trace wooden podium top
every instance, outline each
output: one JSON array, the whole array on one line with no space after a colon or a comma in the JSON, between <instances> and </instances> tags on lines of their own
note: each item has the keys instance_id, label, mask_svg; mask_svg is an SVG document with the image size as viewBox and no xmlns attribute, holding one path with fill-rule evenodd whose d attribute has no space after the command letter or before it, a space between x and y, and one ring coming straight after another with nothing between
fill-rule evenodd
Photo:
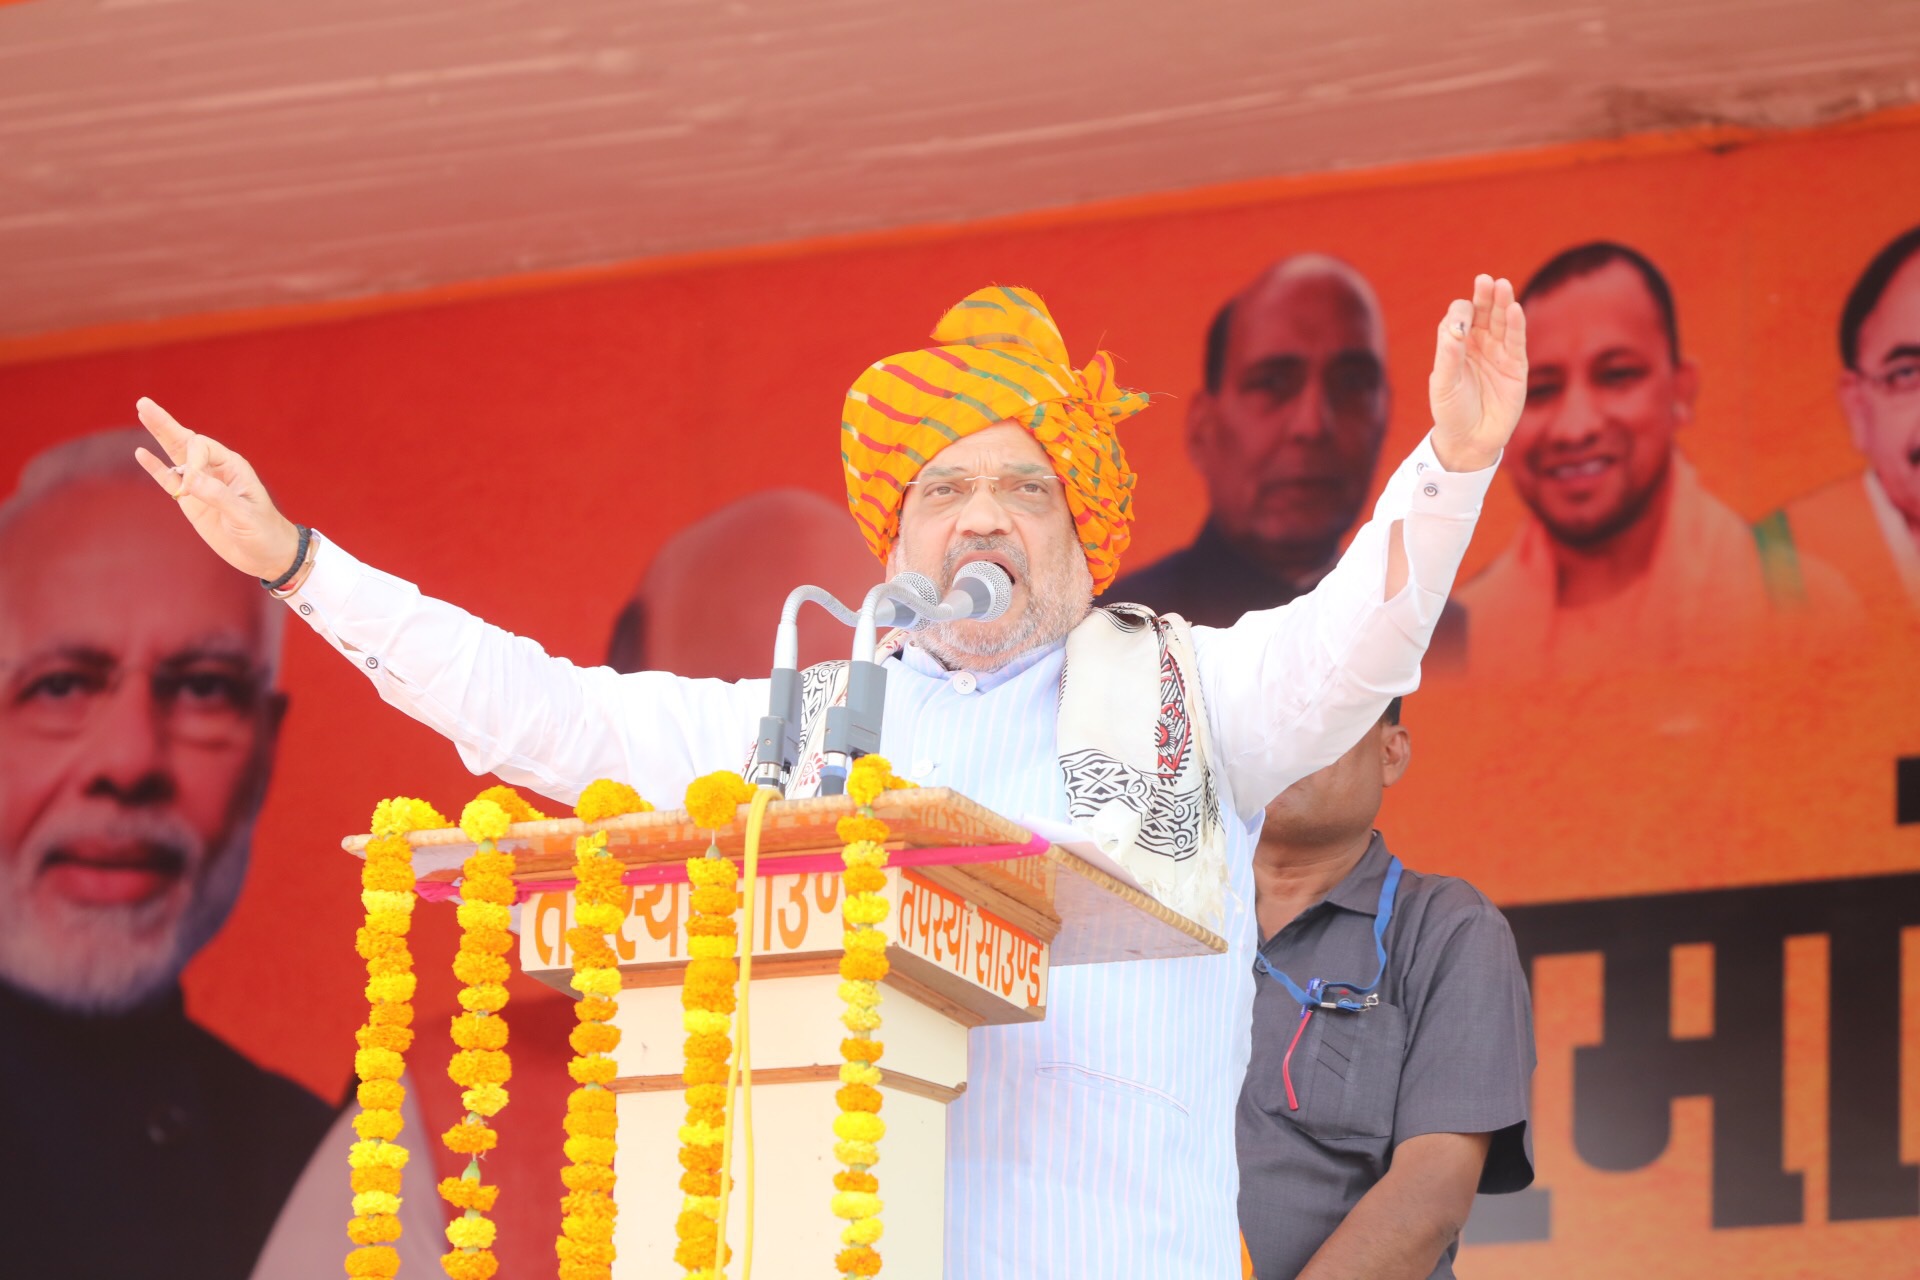
<instances>
[{"instance_id":1,"label":"wooden podium top","mask_svg":"<svg viewBox=\"0 0 1920 1280\"><path fill-rule=\"evenodd\" d=\"M948 788L887 791L875 801L874 812L892 828L893 865L912 867L921 875L1036 935L1050 945L1052 964L1065 965L1217 954L1227 950L1221 937L1064 849L1051 845L1003 816ZM596 830L608 832L608 851L628 866L627 882L644 885L684 877L676 865L706 853L712 835L679 810L627 815L589 824L572 817L514 824L498 846L515 853L521 895L571 888L574 838ZM772 802L765 815L759 853L761 876L838 869L842 845L834 826L857 807L843 796ZM472 844L458 828L416 832L410 836L422 898L449 898ZM743 853L747 806L739 807L734 823L716 833L719 849L737 860ZM369 837L361 834L342 841L345 850L362 857Z\"/></svg>"}]
</instances>

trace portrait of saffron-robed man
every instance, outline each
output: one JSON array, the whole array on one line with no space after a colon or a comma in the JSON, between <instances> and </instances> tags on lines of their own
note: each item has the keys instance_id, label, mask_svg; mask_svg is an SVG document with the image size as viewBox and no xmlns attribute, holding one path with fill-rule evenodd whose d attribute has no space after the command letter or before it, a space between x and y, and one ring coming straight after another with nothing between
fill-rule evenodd
<instances>
[{"instance_id":1,"label":"portrait of saffron-robed man","mask_svg":"<svg viewBox=\"0 0 1920 1280\"><path fill-rule=\"evenodd\" d=\"M1002 813L1113 831L1115 857L1164 902L1213 924L1229 943L1225 956L1055 969L1044 1021L970 1031L968 1087L947 1112L946 1274L955 1280L1019 1280L1077 1274L1161 1280L1231 1275L1237 1255L1233 1113L1247 1059L1252 1000L1251 849L1266 803L1297 779L1339 757L1419 675L1420 662L1525 395L1526 322L1509 283L1481 275L1436 325L1431 431L1393 474L1367 523L1311 595L1220 628L1194 627L1138 609L1096 609L1130 542L1134 481L1118 429L1147 399L1118 386L1106 352L1076 365L1042 300L1023 288L980 289L940 318L931 345L867 364L846 395L839 438L851 521L887 571L916 570L945 590L965 564L990 560L1012 577L1011 605L999 619L938 624L887 647L882 752L919 784L951 787ZM688 681L667 672L577 668L351 556L348 531L306 529L279 512L243 456L142 401L139 410L158 443L141 461L215 552L240 571L273 582L321 638L348 656L384 699L450 737L467 765L569 803L591 779L615 775L652 794L675 794L699 773L741 766L767 704L767 681ZM1191 726L1193 746L1177 771L1128 773L1169 715ZM1163 696L1165 670L1178 672L1176 706Z\"/></svg>"},{"instance_id":2,"label":"portrait of saffron-robed man","mask_svg":"<svg viewBox=\"0 0 1920 1280\"><path fill-rule=\"evenodd\" d=\"M181 972L222 927L242 890L286 700L275 684L285 609L209 557L172 510L154 510L149 483L131 453L145 432L121 429L59 442L29 461L0 511L0 1072L0 1222L11 1275L61 1277L197 1276L246 1280L289 1190L327 1127L333 1109L297 1084L256 1064L193 1019L181 989Z\"/></svg>"},{"instance_id":3,"label":"portrait of saffron-robed man","mask_svg":"<svg viewBox=\"0 0 1920 1280\"><path fill-rule=\"evenodd\" d=\"M1647 256L1626 245L1602 241L1567 248L1539 268L1521 292L1529 313L1531 356L1527 399L1506 469L1528 513L1507 549L1458 593L1468 613L1468 663L1475 677L1546 678L1739 662L1808 637L1815 626L1852 618L1858 606L1833 570L1809 556L1787 565L1765 556L1747 520L1718 496L1679 446L1682 432L1693 428L1704 373L1683 347L1678 307L1667 277Z\"/></svg>"}]
</instances>

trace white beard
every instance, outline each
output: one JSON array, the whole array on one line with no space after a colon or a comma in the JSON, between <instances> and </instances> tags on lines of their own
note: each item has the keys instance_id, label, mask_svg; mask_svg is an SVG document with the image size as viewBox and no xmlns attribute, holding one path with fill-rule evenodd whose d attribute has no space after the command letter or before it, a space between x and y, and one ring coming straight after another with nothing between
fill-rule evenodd
<instances>
[{"instance_id":1,"label":"white beard","mask_svg":"<svg viewBox=\"0 0 1920 1280\"><path fill-rule=\"evenodd\" d=\"M31 881L50 850L72 835L98 836L99 823L55 823L0 867L0 979L67 1011L88 1014L121 1014L153 998L175 983L188 962L221 928L240 894L248 867L254 819L248 816L211 857L197 833L175 820L149 815L122 814L111 819L109 832L168 846L184 856L187 900L181 907L174 889L141 903L86 907L31 893Z\"/></svg>"},{"instance_id":2,"label":"white beard","mask_svg":"<svg viewBox=\"0 0 1920 1280\"><path fill-rule=\"evenodd\" d=\"M936 623L914 636L912 642L950 669L996 670L1021 654L1060 642L1089 614L1092 597L1091 571L1076 547L1071 550L1070 562L1055 567L1063 588L1044 596L1031 590L1030 567L1023 553L1010 539L984 538L970 540L949 550L943 566L942 581L951 582L963 557L985 551L999 551L1013 562L1016 573L1030 585L1027 609L1010 625L992 631L998 624L972 622Z\"/></svg>"}]
</instances>

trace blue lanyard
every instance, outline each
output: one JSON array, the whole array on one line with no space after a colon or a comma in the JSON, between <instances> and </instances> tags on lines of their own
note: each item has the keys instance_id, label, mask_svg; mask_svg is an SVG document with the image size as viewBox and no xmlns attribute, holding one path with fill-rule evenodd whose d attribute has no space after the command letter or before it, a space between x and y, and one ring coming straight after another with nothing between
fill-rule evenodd
<instances>
[{"instance_id":1,"label":"blue lanyard","mask_svg":"<svg viewBox=\"0 0 1920 1280\"><path fill-rule=\"evenodd\" d=\"M1282 984L1304 1012L1312 1008L1358 1011L1378 1003L1375 991L1384 976L1387 954L1384 938L1391 917L1403 866L1395 855L1390 861L1379 895L1373 932L1378 968L1374 979L1362 989L1346 983L1330 983L1318 978L1311 979L1304 990L1286 974L1270 965L1263 954L1256 955L1255 966L1258 971ZM1330 999L1326 995L1329 984L1343 993Z\"/></svg>"}]
</instances>

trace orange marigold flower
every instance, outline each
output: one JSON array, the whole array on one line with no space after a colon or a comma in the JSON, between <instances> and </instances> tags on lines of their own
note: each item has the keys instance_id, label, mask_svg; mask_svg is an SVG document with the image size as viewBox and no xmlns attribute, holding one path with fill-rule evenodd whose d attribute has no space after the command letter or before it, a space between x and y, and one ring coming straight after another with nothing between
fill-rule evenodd
<instances>
[{"instance_id":1,"label":"orange marigold flower","mask_svg":"<svg viewBox=\"0 0 1920 1280\"><path fill-rule=\"evenodd\" d=\"M499 1262L490 1251L482 1249L473 1251L459 1250L452 1251L442 1256L441 1263L448 1280L490 1280L497 1270Z\"/></svg>"},{"instance_id":2,"label":"orange marigold flower","mask_svg":"<svg viewBox=\"0 0 1920 1280\"><path fill-rule=\"evenodd\" d=\"M449 1150L460 1154L477 1155L493 1149L498 1143L498 1134L483 1123L462 1121L447 1130L443 1136L443 1141Z\"/></svg>"},{"instance_id":3,"label":"orange marigold flower","mask_svg":"<svg viewBox=\"0 0 1920 1280\"><path fill-rule=\"evenodd\" d=\"M879 1041L855 1037L842 1039L841 1050L843 1058L850 1061L863 1061L871 1063L879 1061L884 1053L884 1044Z\"/></svg>"},{"instance_id":4,"label":"orange marigold flower","mask_svg":"<svg viewBox=\"0 0 1920 1280\"><path fill-rule=\"evenodd\" d=\"M456 1177L441 1179L438 1185L439 1194L448 1204L461 1209L471 1209L483 1213L491 1211L499 1193L499 1188L479 1181Z\"/></svg>"},{"instance_id":5,"label":"orange marigold flower","mask_svg":"<svg viewBox=\"0 0 1920 1280\"><path fill-rule=\"evenodd\" d=\"M617 1115L613 1113L571 1112L563 1119L563 1127L566 1133L572 1136L587 1136L612 1140L617 1134Z\"/></svg>"},{"instance_id":6,"label":"orange marigold flower","mask_svg":"<svg viewBox=\"0 0 1920 1280\"><path fill-rule=\"evenodd\" d=\"M609 1084L617 1075L617 1066L611 1058L596 1056L589 1058L573 1058L568 1065L569 1074L578 1084Z\"/></svg>"},{"instance_id":7,"label":"orange marigold flower","mask_svg":"<svg viewBox=\"0 0 1920 1280\"><path fill-rule=\"evenodd\" d=\"M836 833L843 843L850 844L866 841L883 842L890 836L889 826L883 820L860 814L854 814L839 819L836 825Z\"/></svg>"},{"instance_id":8,"label":"orange marigold flower","mask_svg":"<svg viewBox=\"0 0 1920 1280\"><path fill-rule=\"evenodd\" d=\"M404 1087L394 1080L373 1080L360 1083L356 1092L356 1099L363 1108L397 1110L403 1105L405 1094Z\"/></svg>"},{"instance_id":9,"label":"orange marigold flower","mask_svg":"<svg viewBox=\"0 0 1920 1280\"><path fill-rule=\"evenodd\" d=\"M738 806L751 801L754 789L735 773L719 771L696 779L688 785L685 801L690 818L700 828L712 830L731 825Z\"/></svg>"},{"instance_id":10,"label":"orange marigold flower","mask_svg":"<svg viewBox=\"0 0 1920 1280\"><path fill-rule=\"evenodd\" d=\"M364 1110L354 1117L352 1124L357 1136L364 1140L378 1139L392 1141L400 1134L403 1124L402 1113L396 1109L382 1110Z\"/></svg>"},{"instance_id":11,"label":"orange marigold flower","mask_svg":"<svg viewBox=\"0 0 1920 1280\"><path fill-rule=\"evenodd\" d=\"M455 1044L463 1049L501 1050L508 1044L509 1033L507 1021L503 1018L472 1013L463 1013L452 1018L450 1028L451 1036Z\"/></svg>"},{"instance_id":12,"label":"orange marigold flower","mask_svg":"<svg viewBox=\"0 0 1920 1280\"><path fill-rule=\"evenodd\" d=\"M890 964L884 955L869 955L849 953L840 960L839 971L842 978L861 981L877 981L890 973Z\"/></svg>"},{"instance_id":13,"label":"orange marigold flower","mask_svg":"<svg viewBox=\"0 0 1920 1280\"><path fill-rule=\"evenodd\" d=\"M357 1248L348 1254L345 1265L346 1274L359 1280L385 1280L396 1275L399 1267L399 1257L396 1250L386 1245L374 1245Z\"/></svg>"},{"instance_id":14,"label":"orange marigold flower","mask_svg":"<svg viewBox=\"0 0 1920 1280\"><path fill-rule=\"evenodd\" d=\"M615 1182L614 1174L610 1168L593 1165L568 1165L560 1172L565 1185L577 1191L603 1193L611 1191Z\"/></svg>"},{"instance_id":15,"label":"orange marigold flower","mask_svg":"<svg viewBox=\"0 0 1920 1280\"><path fill-rule=\"evenodd\" d=\"M575 807L576 816L583 821L592 822L624 814L650 811L654 808L632 786L609 779L600 779L589 784L583 791Z\"/></svg>"},{"instance_id":16,"label":"orange marigold flower","mask_svg":"<svg viewBox=\"0 0 1920 1280\"><path fill-rule=\"evenodd\" d=\"M503 1084L511 1079L511 1061L506 1053L494 1050L460 1050L453 1055L448 1066L449 1077L463 1086L482 1084Z\"/></svg>"},{"instance_id":17,"label":"orange marigold flower","mask_svg":"<svg viewBox=\"0 0 1920 1280\"><path fill-rule=\"evenodd\" d=\"M454 973L462 982L472 986L503 984L510 974L511 968L509 962L499 956L481 955L462 950L456 954L453 967Z\"/></svg>"},{"instance_id":18,"label":"orange marigold flower","mask_svg":"<svg viewBox=\"0 0 1920 1280\"><path fill-rule=\"evenodd\" d=\"M363 1048L377 1048L403 1054L412 1045L413 1035L411 1030L396 1026L369 1026L362 1027L356 1031L356 1042Z\"/></svg>"},{"instance_id":19,"label":"orange marigold flower","mask_svg":"<svg viewBox=\"0 0 1920 1280\"><path fill-rule=\"evenodd\" d=\"M617 1005L614 1001L597 997L589 997L579 1001L575 1006L576 1016L581 1020L604 1021L612 1019L617 1012Z\"/></svg>"},{"instance_id":20,"label":"orange marigold flower","mask_svg":"<svg viewBox=\"0 0 1920 1280\"><path fill-rule=\"evenodd\" d=\"M576 1053L583 1055L612 1052L620 1044L621 1033L618 1028L604 1023L592 1022L580 1022L569 1035L569 1043Z\"/></svg>"},{"instance_id":21,"label":"orange marigold flower","mask_svg":"<svg viewBox=\"0 0 1920 1280\"><path fill-rule=\"evenodd\" d=\"M356 1245L376 1245L389 1243L401 1237L401 1221L394 1215L373 1215L351 1219L348 1226L348 1238Z\"/></svg>"},{"instance_id":22,"label":"orange marigold flower","mask_svg":"<svg viewBox=\"0 0 1920 1280\"><path fill-rule=\"evenodd\" d=\"M370 1006L368 1024L378 1026L410 1026L413 1019L413 1010L411 1004L404 1002L382 1002Z\"/></svg>"},{"instance_id":23,"label":"orange marigold flower","mask_svg":"<svg viewBox=\"0 0 1920 1280\"><path fill-rule=\"evenodd\" d=\"M387 1166L373 1166L350 1170L350 1184L354 1192L384 1191L397 1195L401 1192L402 1170Z\"/></svg>"},{"instance_id":24,"label":"orange marigold flower","mask_svg":"<svg viewBox=\"0 0 1920 1280\"><path fill-rule=\"evenodd\" d=\"M836 1265L843 1275L872 1276L878 1274L881 1268L881 1259L877 1252L868 1246L861 1245L844 1248L836 1256Z\"/></svg>"},{"instance_id":25,"label":"orange marigold flower","mask_svg":"<svg viewBox=\"0 0 1920 1280\"><path fill-rule=\"evenodd\" d=\"M505 784L497 784L481 792L475 799L492 801L506 812L512 822L517 823L547 819L551 816L538 810L515 789Z\"/></svg>"},{"instance_id":26,"label":"orange marigold flower","mask_svg":"<svg viewBox=\"0 0 1920 1280\"><path fill-rule=\"evenodd\" d=\"M850 1170L844 1170L834 1175L833 1182L836 1189L841 1191L875 1193L878 1189L878 1179L873 1173Z\"/></svg>"},{"instance_id":27,"label":"orange marigold flower","mask_svg":"<svg viewBox=\"0 0 1920 1280\"><path fill-rule=\"evenodd\" d=\"M868 1085L844 1085L835 1092L836 1102L843 1111L877 1112L881 1109L883 1097L879 1090Z\"/></svg>"},{"instance_id":28,"label":"orange marigold flower","mask_svg":"<svg viewBox=\"0 0 1920 1280\"><path fill-rule=\"evenodd\" d=\"M711 886L694 889L691 895L691 906L695 912L711 916L726 916L735 911L740 904L740 896L735 889L725 886Z\"/></svg>"}]
</instances>

